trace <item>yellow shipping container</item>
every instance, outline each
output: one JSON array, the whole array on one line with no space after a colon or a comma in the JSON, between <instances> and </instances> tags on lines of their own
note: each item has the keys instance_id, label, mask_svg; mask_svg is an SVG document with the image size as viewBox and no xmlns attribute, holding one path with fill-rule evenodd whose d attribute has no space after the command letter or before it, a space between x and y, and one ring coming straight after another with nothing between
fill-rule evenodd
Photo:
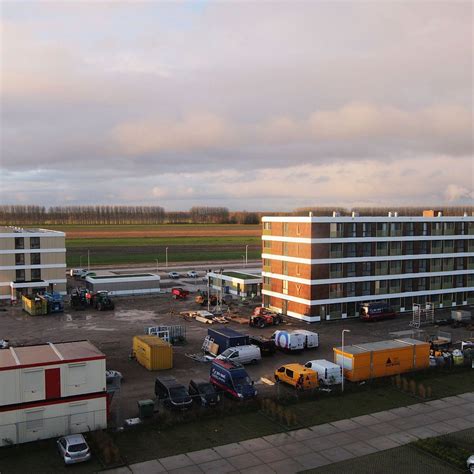
<instances>
[{"instance_id":1,"label":"yellow shipping container","mask_svg":"<svg viewBox=\"0 0 474 474\"><path fill-rule=\"evenodd\" d=\"M47 301L43 299L39 298L35 298L35 296L22 295L22 309L28 313L33 316L40 315L46 315L48 311L47 305Z\"/></svg>"},{"instance_id":2,"label":"yellow shipping container","mask_svg":"<svg viewBox=\"0 0 474 474\"><path fill-rule=\"evenodd\" d=\"M339 365L344 367L344 375L347 379L355 382L380 377L390 376L406 372L429 367L429 343L409 338L390 340L344 347L344 354L341 347L333 348L334 354L334 361Z\"/></svg>"},{"instance_id":3,"label":"yellow shipping container","mask_svg":"<svg viewBox=\"0 0 474 474\"><path fill-rule=\"evenodd\" d=\"M173 364L173 352L171 344L156 336L145 336L134 336L133 341L133 351L139 363L149 370L163 370L172 368Z\"/></svg>"}]
</instances>

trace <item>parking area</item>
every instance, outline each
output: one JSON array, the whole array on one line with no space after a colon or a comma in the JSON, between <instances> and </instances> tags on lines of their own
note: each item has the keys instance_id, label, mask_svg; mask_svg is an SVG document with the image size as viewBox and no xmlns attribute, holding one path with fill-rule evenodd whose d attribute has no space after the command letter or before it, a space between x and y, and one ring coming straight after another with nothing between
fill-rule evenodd
<instances>
[{"instance_id":1,"label":"parking area","mask_svg":"<svg viewBox=\"0 0 474 474\"><path fill-rule=\"evenodd\" d=\"M209 378L209 363L196 362L185 355L199 353L208 328L222 326L218 324L208 325L193 321L186 321L178 315L181 311L202 309L194 300L194 293L185 301L174 300L169 293L154 296L128 297L115 298L115 310L101 312L91 309L76 311L68 308L61 314L38 317L29 316L18 307L4 307L0 313L0 338L9 339L12 345L29 344L88 339L107 355L107 367L122 372L124 379L120 393L115 399L112 407L116 415L115 419L119 424L125 418L137 416L137 401L154 397L154 380L159 372L150 372L130 358L133 336L143 334L146 326L179 324L185 326L187 343L173 348L173 368L167 371L186 385L191 378ZM256 365L247 366L249 375L262 390L276 390L263 382L262 378L273 380L273 372L279 365L295 362L303 363L312 359L333 359L333 347L341 345L341 332L343 328L352 330L346 337L346 344L357 344L387 339L390 332L408 330L411 316L407 314L396 319L374 323L365 323L358 320L350 320L310 325L289 319L286 325L287 329L304 328L318 332L320 336L320 347L297 354L278 353L264 359ZM231 322L225 326L247 333L270 336L275 329L271 327L260 329ZM453 343L472 336L465 328L441 328L451 332ZM252 306L240 306L241 316L250 316ZM437 333L437 327L425 328L426 334ZM447 312L437 314L438 318L447 317ZM192 281L188 288L192 289Z\"/></svg>"}]
</instances>

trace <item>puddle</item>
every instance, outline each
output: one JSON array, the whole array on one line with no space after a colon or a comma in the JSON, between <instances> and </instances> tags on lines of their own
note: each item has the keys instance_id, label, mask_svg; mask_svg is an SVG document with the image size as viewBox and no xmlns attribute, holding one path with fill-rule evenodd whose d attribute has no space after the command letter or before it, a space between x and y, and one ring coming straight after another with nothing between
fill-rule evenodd
<instances>
[{"instance_id":1,"label":"puddle","mask_svg":"<svg viewBox=\"0 0 474 474\"><path fill-rule=\"evenodd\" d=\"M147 321L156 318L156 315L154 311L140 310L124 310L120 311L116 311L114 316L118 319L126 321Z\"/></svg>"}]
</instances>

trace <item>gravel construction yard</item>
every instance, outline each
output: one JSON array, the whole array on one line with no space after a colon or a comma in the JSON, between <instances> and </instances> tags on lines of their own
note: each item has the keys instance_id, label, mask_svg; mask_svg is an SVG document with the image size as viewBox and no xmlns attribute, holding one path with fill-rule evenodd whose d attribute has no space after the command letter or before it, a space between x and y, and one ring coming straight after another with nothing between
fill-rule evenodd
<instances>
[{"instance_id":1,"label":"gravel construction yard","mask_svg":"<svg viewBox=\"0 0 474 474\"><path fill-rule=\"evenodd\" d=\"M154 380L158 373L149 371L130 358L133 336L143 334L146 326L182 324L186 327L187 344L174 347L174 368L168 371L186 386L191 378L209 378L209 364L197 362L187 357L187 353L199 353L208 328L221 326L204 324L194 321L186 321L177 314L181 311L203 309L194 302L193 293L186 301L175 301L168 293L150 297L115 297L116 306L114 311L99 312L93 309L78 311L68 309L62 314L39 317L31 317L18 307L4 307L0 314L0 338L9 339L13 345L88 339L107 355L107 367L121 371L125 379L119 396L114 400L113 407L119 423L121 419L137 416L137 401L154 397ZM291 320L285 325L288 329L305 328L320 333L320 349L306 351L296 355L280 353L264 359L257 365L247 366L248 372L261 391L278 389L262 382L261 377L273 380L273 372L281 364L295 362L303 363L312 359L333 359L333 347L341 344L341 329L346 328L352 331L346 335L346 344L355 344L387 339L391 331L409 330L410 315L404 315L395 320L372 323L365 323L358 320L351 320L310 325ZM232 322L226 325L240 331L269 336L275 329L270 327L264 329L252 328ZM453 334L453 341L459 341L471 335L463 328L442 327ZM252 310L250 306L240 306L241 316L248 316ZM427 333L435 333L437 328L426 328ZM279 389L293 391L287 387Z\"/></svg>"}]
</instances>

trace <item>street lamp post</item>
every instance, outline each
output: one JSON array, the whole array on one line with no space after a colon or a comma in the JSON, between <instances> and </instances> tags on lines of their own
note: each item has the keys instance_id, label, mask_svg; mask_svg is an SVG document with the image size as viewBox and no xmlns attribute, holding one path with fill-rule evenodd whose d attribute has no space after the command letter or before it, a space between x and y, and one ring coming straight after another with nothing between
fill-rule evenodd
<instances>
[{"instance_id":1,"label":"street lamp post","mask_svg":"<svg viewBox=\"0 0 474 474\"><path fill-rule=\"evenodd\" d=\"M247 267L248 261L248 245L246 245L245 254L245 267Z\"/></svg>"},{"instance_id":2,"label":"street lamp post","mask_svg":"<svg viewBox=\"0 0 474 474\"><path fill-rule=\"evenodd\" d=\"M156 263L156 270L158 276L159 268L159 260L157 259L155 259Z\"/></svg>"},{"instance_id":3,"label":"street lamp post","mask_svg":"<svg viewBox=\"0 0 474 474\"><path fill-rule=\"evenodd\" d=\"M344 391L344 370L345 362L344 343L344 335L347 331L347 333L351 332L351 331L347 329L343 329L342 332L342 378L341 389L343 393Z\"/></svg>"},{"instance_id":4,"label":"street lamp post","mask_svg":"<svg viewBox=\"0 0 474 474\"><path fill-rule=\"evenodd\" d=\"M88 256L87 254L88 260L88 271L90 271L90 250L88 250Z\"/></svg>"},{"instance_id":5,"label":"street lamp post","mask_svg":"<svg viewBox=\"0 0 474 474\"><path fill-rule=\"evenodd\" d=\"M168 267L168 247L165 248L165 253L166 267Z\"/></svg>"},{"instance_id":6,"label":"street lamp post","mask_svg":"<svg viewBox=\"0 0 474 474\"><path fill-rule=\"evenodd\" d=\"M244 268L245 266L245 257L246 256L242 255L243 263Z\"/></svg>"},{"instance_id":7,"label":"street lamp post","mask_svg":"<svg viewBox=\"0 0 474 474\"><path fill-rule=\"evenodd\" d=\"M82 257L84 256L80 255L80 263L79 267L82 268Z\"/></svg>"}]
</instances>

